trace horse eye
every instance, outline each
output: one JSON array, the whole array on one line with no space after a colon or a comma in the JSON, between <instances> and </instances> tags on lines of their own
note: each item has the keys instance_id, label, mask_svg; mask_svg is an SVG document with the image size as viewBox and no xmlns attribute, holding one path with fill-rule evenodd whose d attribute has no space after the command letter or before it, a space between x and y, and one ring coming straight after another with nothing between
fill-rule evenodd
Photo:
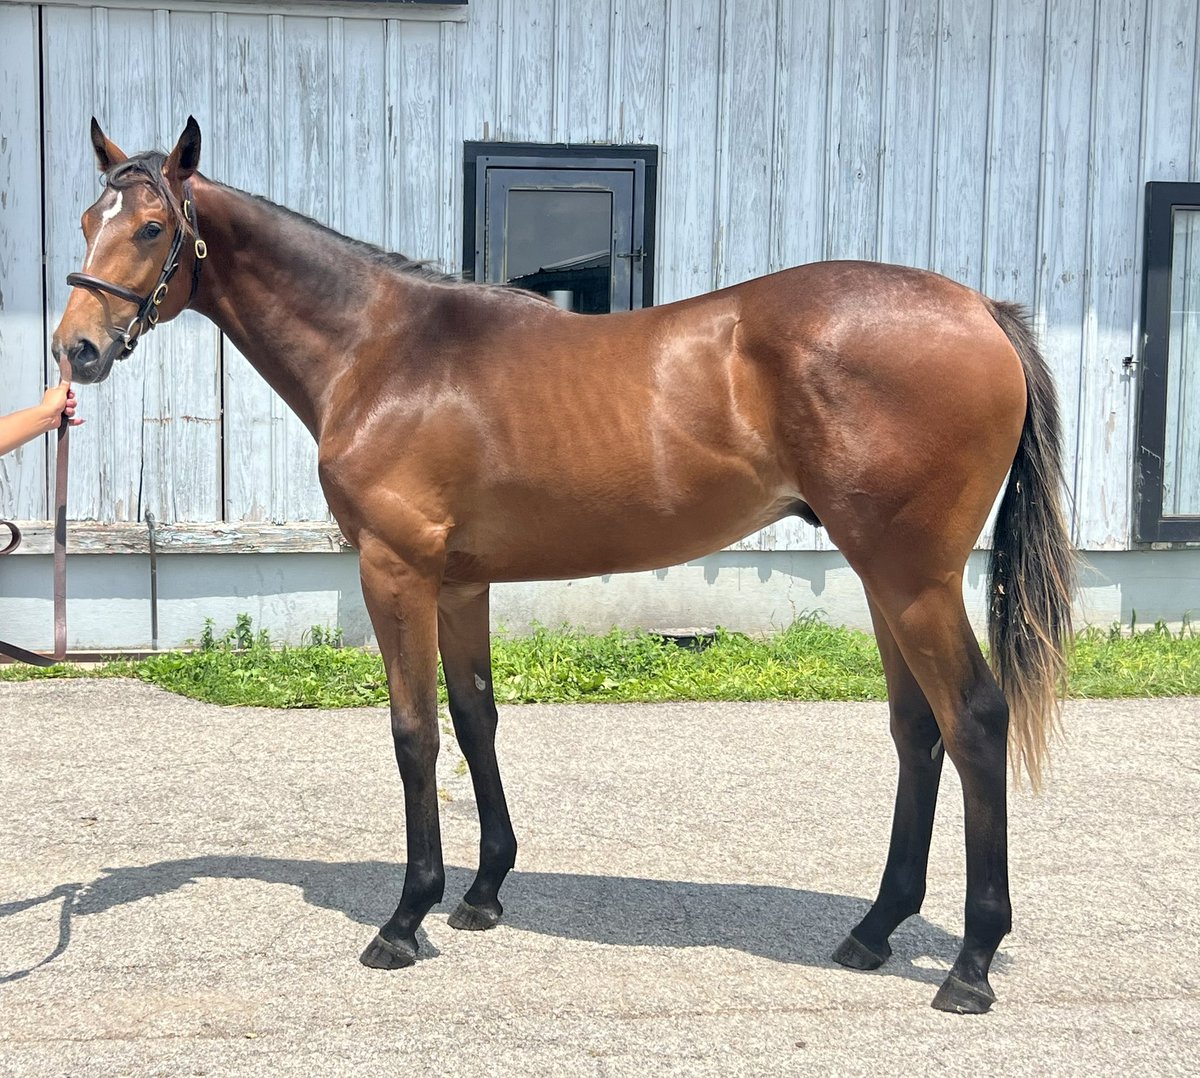
<instances>
[{"instance_id":1,"label":"horse eye","mask_svg":"<svg viewBox=\"0 0 1200 1078\"><path fill-rule=\"evenodd\" d=\"M161 234L163 230L162 226L156 222L149 222L140 230L138 235L140 239L152 240Z\"/></svg>"}]
</instances>

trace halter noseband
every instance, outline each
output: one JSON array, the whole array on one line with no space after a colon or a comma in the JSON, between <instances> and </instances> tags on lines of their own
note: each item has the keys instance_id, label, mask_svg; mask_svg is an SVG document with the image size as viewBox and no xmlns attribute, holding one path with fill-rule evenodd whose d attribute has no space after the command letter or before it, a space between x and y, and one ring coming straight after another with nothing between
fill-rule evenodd
<instances>
[{"instance_id":1,"label":"halter noseband","mask_svg":"<svg viewBox=\"0 0 1200 1078\"><path fill-rule=\"evenodd\" d=\"M105 292L137 305L137 313L123 331L110 325L106 328L113 340L122 342L123 349L119 359L125 359L134 349L142 332L156 327L159 317L159 307L167 295L169 283L179 268L179 255L183 246L184 228L177 223L170 248L155 286L148 295L143 296L126 287L80 272L74 272L67 275L66 281L69 286L84 288L94 292ZM207 257L207 246L200 236L189 184L184 184L183 215L195 234L194 249L195 254L190 293L185 307L191 303L197 289L202 261Z\"/></svg>"}]
</instances>

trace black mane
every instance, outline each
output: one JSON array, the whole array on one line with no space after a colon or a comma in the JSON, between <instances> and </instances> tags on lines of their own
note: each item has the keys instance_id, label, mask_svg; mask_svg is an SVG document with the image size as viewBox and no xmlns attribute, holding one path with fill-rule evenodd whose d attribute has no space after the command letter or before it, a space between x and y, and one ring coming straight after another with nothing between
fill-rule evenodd
<instances>
[{"instance_id":1,"label":"black mane","mask_svg":"<svg viewBox=\"0 0 1200 1078\"><path fill-rule=\"evenodd\" d=\"M334 240L351 251L398 272L418 276L427 280L443 283L467 283L461 274L446 273L430 260L412 259L401 253L388 251L380 246L348 236L308 216L274 202L264 196L251 194L251 198L288 220L316 230L325 236Z\"/></svg>"}]
</instances>

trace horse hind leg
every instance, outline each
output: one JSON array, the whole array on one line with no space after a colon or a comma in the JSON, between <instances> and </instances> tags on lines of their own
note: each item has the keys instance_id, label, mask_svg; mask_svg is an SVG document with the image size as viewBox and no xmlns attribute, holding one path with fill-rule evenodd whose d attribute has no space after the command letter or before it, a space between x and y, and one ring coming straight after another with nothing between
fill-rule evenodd
<instances>
[{"instance_id":1,"label":"horse hind leg","mask_svg":"<svg viewBox=\"0 0 1200 1078\"><path fill-rule=\"evenodd\" d=\"M888 688L891 734L897 750L899 771L889 851L877 898L869 911L833 954L834 961L854 969L875 969L891 956L889 937L902 921L920 911L925 893L928 858L944 753L932 708L909 668L880 609L868 598Z\"/></svg>"},{"instance_id":2,"label":"horse hind leg","mask_svg":"<svg viewBox=\"0 0 1200 1078\"><path fill-rule=\"evenodd\" d=\"M480 856L477 876L448 922L455 929L480 930L495 927L504 911L497 892L515 862L517 845L511 824L495 751L497 716L492 679L489 631L489 593L487 585L460 587L444 585L439 598L439 644L447 686L450 713L457 738L469 768L478 807L480 826Z\"/></svg>"},{"instance_id":3,"label":"horse hind leg","mask_svg":"<svg viewBox=\"0 0 1200 1078\"><path fill-rule=\"evenodd\" d=\"M882 613L904 659L931 708L946 751L959 774L963 791L967 872L963 944L949 974L933 1001L934 1008L959 1013L984 1013L996 999L987 977L995 952L1011 926L1007 857L1007 783L1006 768L1008 705L984 659L964 609L960 572L923 573L918 566L906 567L920 583L888 584L868 579L867 586Z\"/></svg>"}]
</instances>

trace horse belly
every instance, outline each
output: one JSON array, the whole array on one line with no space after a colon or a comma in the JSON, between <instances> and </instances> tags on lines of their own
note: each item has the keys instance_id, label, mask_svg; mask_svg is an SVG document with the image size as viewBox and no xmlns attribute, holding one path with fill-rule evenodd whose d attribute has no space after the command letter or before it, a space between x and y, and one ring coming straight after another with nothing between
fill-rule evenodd
<instances>
[{"instance_id":1,"label":"horse belly","mask_svg":"<svg viewBox=\"0 0 1200 1078\"><path fill-rule=\"evenodd\" d=\"M448 573L462 580L485 582L571 578L661 568L710 554L792 513L799 494L779 486L766 489L760 481L747 479L739 483L726 483L693 498L665 503L633 493L620 500L578 494L572 498L556 493L533 499L528 492L511 491L494 505L494 509L455 529L449 548Z\"/></svg>"}]
</instances>

